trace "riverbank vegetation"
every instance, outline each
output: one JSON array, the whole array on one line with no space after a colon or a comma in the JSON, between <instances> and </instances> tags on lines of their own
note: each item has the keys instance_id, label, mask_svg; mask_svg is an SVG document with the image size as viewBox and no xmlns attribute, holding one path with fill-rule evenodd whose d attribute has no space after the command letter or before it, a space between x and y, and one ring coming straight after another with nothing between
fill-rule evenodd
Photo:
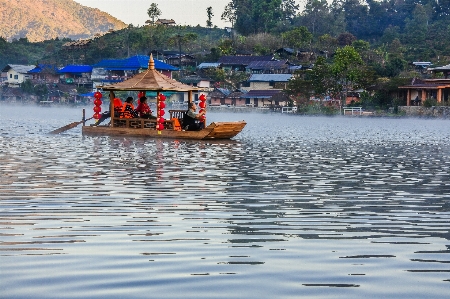
<instances>
[{"instance_id":1,"label":"riverbank vegetation","mask_svg":"<svg viewBox=\"0 0 450 299\"><path fill-rule=\"evenodd\" d=\"M370 91L361 95L360 105L368 109L386 110L404 104L392 95L398 86L408 83L413 77L428 76L412 65L412 61L428 61L437 66L450 63L450 7L448 1L425 0L381 1L335 0L330 3L325 0L308 0L302 9L292 0L232 0L222 12L222 18L230 23L230 28L219 29L211 23L212 8L198 13L207 16L205 26L168 26L155 23L155 16L147 12L153 20L141 28L130 25L126 28L93 38L83 47L66 47L68 39L55 39L31 44L25 37L9 42L0 38L0 64L33 64L42 63L58 65L75 64L94 64L103 59L128 57L133 55L170 50L188 53L196 58L197 63L206 62L216 62L221 56L246 54L259 55L273 54L279 49L290 48L294 55L274 54L278 59L288 59L290 63L305 66L288 85L286 92L298 105L307 104L312 97L324 98L328 96L344 99L349 91L362 89ZM221 74L224 82L230 81L235 89L236 71ZM194 67L186 67L186 72L195 71Z\"/></svg>"}]
</instances>

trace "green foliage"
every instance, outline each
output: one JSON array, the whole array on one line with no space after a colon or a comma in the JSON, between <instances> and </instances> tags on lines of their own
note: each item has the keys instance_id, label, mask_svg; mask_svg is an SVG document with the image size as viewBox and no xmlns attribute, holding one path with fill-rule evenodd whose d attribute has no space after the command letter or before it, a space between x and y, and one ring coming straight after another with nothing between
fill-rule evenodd
<instances>
[{"instance_id":1,"label":"green foliage","mask_svg":"<svg viewBox=\"0 0 450 299\"><path fill-rule=\"evenodd\" d=\"M46 84L38 84L34 86L34 94L36 94L41 99L48 95L48 91L49 92L47 85L46 87Z\"/></svg>"},{"instance_id":2,"label":"green foliage","mask_svg":"<svg viewBox=\"0 0 450 299\"><path fill-rule=\"evenodd\" d=\"M241 83L247 80L251 76L244 72L231 71L227 71L223 69L207 69L205 72L207 76L217 82L219 86L223 88L227 88L231 90L235 90L239 88Z\"/></svg>"},{"instance_id":3,"label":"green foliage","mask_svg":"<svg viewBox=\"0 0 450 299\"><path fill-rule=\"evenodd\" d=\"M32 94L36 95L40 98L44 98L48 93L49 91L47 86L45 85L47 84L41 84L33 85L33 83L29 80L25 80L21 85L20 87L24 93Z\"/></svg>"},{"instance_id":4,"label":"green foliage","mask_svg":"<svg viewBox=\"0 0 450 299\"><path fill-rule=\"evenodd\" d=\"M160 16L162 12L161 11L158 7L156 3L151 3L151 4L148 10L147 9L147 13L153 24L155 23L155 19L159 17Z\"/></svg>"},{"instance_id":5,"label":"green foliage","mask_svg":"<svg viewBox=\"0 0 450 299\"><path fill-rule=\"evenodd\" d=\"M429 108L435 106L437 106L437 100L433 98L428 98L423 102L423 106Z\"/></svg>"},{"instance_id":6,"label":"green foliage","mask_svg":"<svg viewBox=\"0 0 450 299\"><path fill-rule=\"evenodd\" d=\"M33 94L34 92L34 87L31 81L32 80L27 79L20 85L21 89L24 93Z\"/></svg>"},{"instance_id":7,"label":"green foliage","mask_svg":"<svg viewBox=\"0 0 450 299\"><path fill-rule=\"evenodd\" d=\"M211 21L213 16L214 16L212 9L211 5L210 7L207 7L206 13L207 11L207 16L206 27L211 28L213 24L212 25L212 21Z\"/></svg>"},{"instance_id":8,"label":"green foliage","mask_svg":"<svg viewBox=\"0 0 450 299\"><path fill-rule=\"evenodd\" d=\"M289 47L296 48L296 49L300 48L304 46L309 46L311 42L313 36L312 35L305 26L301 26L301 27L296 28L286 32L282 34L282 37Z\"/></svg>"},{"instance_id":9,"label":"green foliage","mask_svg":"<svg viewBox=\"0 0 450 299\"><path fill-rule=\"evenodd\" d=\"M264 32L266 33L270 32L272 28L275 28L278 22L282 21L283 13L283 0L232 0L232 6L234 10L235 25L234 27L242 34L246 36L251 34Z\"/></svg>"}]
</instances>

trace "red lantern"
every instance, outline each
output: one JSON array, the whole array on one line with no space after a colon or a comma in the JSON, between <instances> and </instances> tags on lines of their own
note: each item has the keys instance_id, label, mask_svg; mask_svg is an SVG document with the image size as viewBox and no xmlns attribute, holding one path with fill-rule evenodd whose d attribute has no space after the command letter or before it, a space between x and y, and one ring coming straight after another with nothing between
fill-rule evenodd
<instances>
[{"instance_id":1,"label":"red lantern","mask_svg":"<svg viewBox=\"0 0 450 299\"><path fill-rule=\"evenodd\" d=\"M157 129L159 130L163 130L164 129L164 125L160 123L156 125Z\"/></svg>"},{"instance_id":2,"label":"red lantern","mask_svg":"<svg viewBox=\"0 0 450 299\"><path fill-rule=\"evenodd\" d=\"M161 101L165 101L166 100L166 96L164 94L160 94L159 96L159 100Z\"/></svg>"},{"instance_id":3,"label":"red lantern","mask_svg":"<svg viewBox=\"0 0 450 299\"><path fill-rule=\"evenodd\" d=\"M102 94L98 91L94 93L94 97L95 97L93 110L94 112L93 118L99 120L101 116L100 117L101 108L102 100L101 102Z\"/></svg>"},{"instance_id":4,"label":"red lantern","mask_svg":"<svg viewBox=\"0 0 450 299\"><path fill-rule=\"evenodd\" d=\"M206 96L203 94L201 94L199 98L199 100L203 102L206 101Z\"/></svg>"},{"instance_id":5,"label":"red lantern","mask_svg":"<svg viewBox=\"0 0 450 299\"><path fill-rule=\"evenodd\" d=\"M159 112L159 116L162 116L160 117L164 116L165 112L164 110L160 110Z\"/></svg>"},{"instance_id":6,"label":"red lantern","mask_svg":"<svg viewBox=\"0 0 450 299\"><path fill-rule=\"evenodd\" d=\"M97 98L97 99L94 100L94 104L95 106L99 106L103 103L102 102L101 100Z\"/></svg>"},{"instance_id":7,"label":"red lantern","mask_svg":"<svg viewBox=\"0 0 450 299\"><path fill-rule=\"evenodd\" d=\"M139 99L144 96L145 96L145 93L141 91L141 92L138 93L138 99Z\"/></svg>"},{"instance_id":8,"label":"red lantern","mask_svg":"<svg viewBox=\"0 0 450 299\"><path fill-rule=\"evenodd\" d=\"M200 114L206 111L204 109L203 110L202 108L199 112Z\"/></svg>"},{"instance_id":9,"label":"red lantern","mask_svg":"<svg viewBox=\"0 0 450 299\"><path fill-rule=\"evenodd\" d=\"M165 102L160 101L159 103L158 101L158 106L160 109L164 109L166 107Z\"/></svg>"},{"instance_id":10,"label":"red lantern","mask_svg":"<svg viewBox=\"0 0 450 299\"><path fill-rule=\"evenodd\" d=\"M199 104L200 109L201 108L205 108L206 106L206 105L205 101L201 101Z\"/></svg>"},{"instance_id":11,"label":"red lantern","mask_svg":"<svg viewBox=\"0 0 450 299\"><path fill-rule=\"evenodd\" d=\"M161 116L158 120L159 123L164 123L165 121L166 120L162 117Z\"/></svg>"}]
</instances>

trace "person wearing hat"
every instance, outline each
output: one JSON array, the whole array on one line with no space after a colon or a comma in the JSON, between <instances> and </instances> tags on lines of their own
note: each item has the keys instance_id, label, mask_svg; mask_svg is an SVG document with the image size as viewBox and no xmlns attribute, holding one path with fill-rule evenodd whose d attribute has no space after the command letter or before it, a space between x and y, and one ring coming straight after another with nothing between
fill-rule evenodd
<instances>
[{"instance_id":1,"label":"person wearing hat","mask_svg":"<svg viewBox=\"0 0 450 299\"><path fill-rule=\"evenodd\" d=\"M151 119L155 119L156 117L152 115L152 112L148 104L147 103L147 98L144 96L139 99L139 103L136 109L136 111L139 115L140 118Z\"/></svg>"}]
</instances>

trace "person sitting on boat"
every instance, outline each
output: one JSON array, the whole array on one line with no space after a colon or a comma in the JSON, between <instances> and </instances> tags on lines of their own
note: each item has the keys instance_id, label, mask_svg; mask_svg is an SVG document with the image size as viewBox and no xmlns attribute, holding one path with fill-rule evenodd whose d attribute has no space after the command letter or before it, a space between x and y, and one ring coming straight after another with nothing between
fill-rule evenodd
<instances>
[{"instance_id":1,"label":"person sitting on boat","mask_svg":"<svg viewBox=\"0 0 450 299\"><path fill-rule=\"evenodd\" d=\"M196 113L197 108L194 102L190 102L188 105L188 110L185 115L183 119L183 126L184 130L189 131L196 131L204 129L204 122L201 120L206 111L199 112L201 113Z\"/></svg>"},{"instance_id":2,"label":"person sitting on boat","mask_svg":"<svg viewBox=\"0 0 450 299\"><path fill-rule=\"evenodd\" d=\"M156 119L156 117L152 115L152 112L148 104L147 103L147 98L144 96L139 99L139 103L136 109L136 112L139 113L139 117L141 118L150 119Z\"/></svg>"},{"instance_id":3,"label":"person sitting on boat","mask_svg":"<svg viewBox=\"0 0 450 299\"><path fill-rule=\"evenodd\" d=\"M113 100L114 112L114 116L116 117L120 117L122 109L123 104L121 100L120 99L115 97ZM105 111L107 112L102 113L100 119L94 124L97 126L105 120L109 118L111 114L110 111Z\"/></svg>"},{"instance_id":4,"label":"person sitting on boat","mask_svg":"<svg viewBox=\"0 0 450 299\"><path fill-rule=\"evenodd\" d=\"M122 113L120 117L123 118L137 118L138 116L138 114L134 108L133 102L133 98L132 97L128 97L125 102L125 103L122 108L121 113Z\"/></svg>"}]
</instances>

